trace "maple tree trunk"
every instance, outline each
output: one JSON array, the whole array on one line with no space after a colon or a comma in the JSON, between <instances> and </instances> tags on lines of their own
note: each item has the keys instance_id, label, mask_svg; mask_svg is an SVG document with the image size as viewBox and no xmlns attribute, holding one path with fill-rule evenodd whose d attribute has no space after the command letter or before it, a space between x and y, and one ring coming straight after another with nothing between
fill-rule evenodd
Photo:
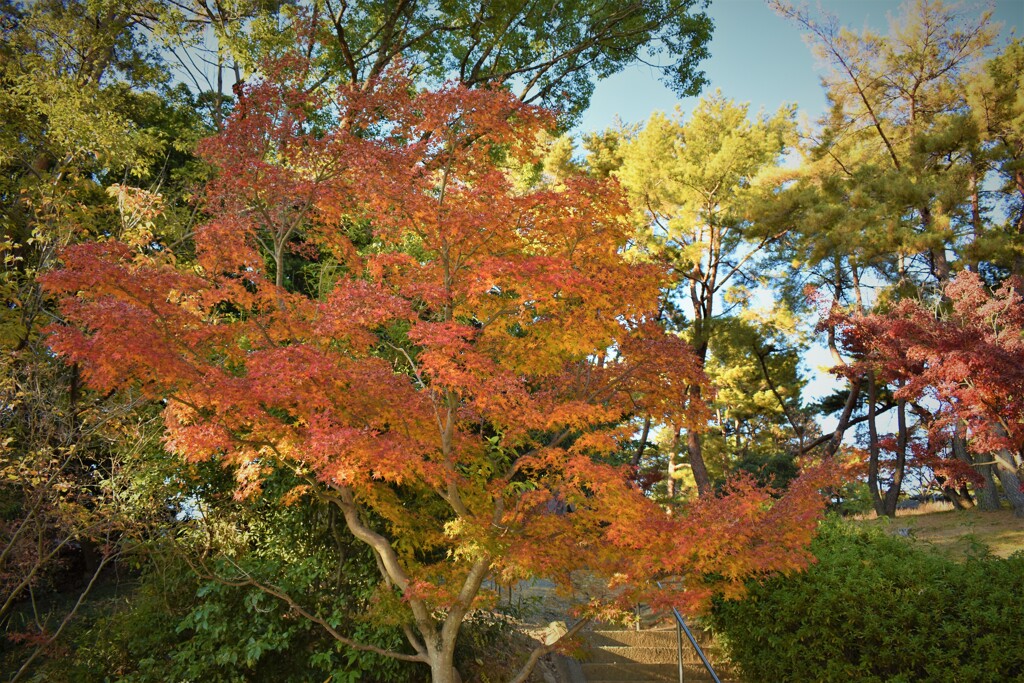
<instances>
[{"instance_id":1,"label":"maple tree trunk","mask_svg":"<svg viewBox=\"0 0 1024 683\"><path fill-rule=\"evenodd\" d=\"M458 671L454 665L454 641L447 643L442 643L442 648L430 653L431 683L462 683L462 678Z\"/></svg>"},{"instance_id":2,"label":"maple tree trunk","mask_svg":"<svg viewBox=\"0 0 1024 683\"><path fill-rule=\"evenodd\" d=\"M956 432L951 441L951 446L955 458L970 465L984 477L984 484L980 486L975 485L975 497L971 498L966 484L959 487L960 495L967 494L966 496L971 502L971 507L979 507L983 510L999 510L998 496L990 466L977 464L971 455L968 449L965 424L961 421L956 425ZM951 497L955 506L958 502Z\"/></svg>"},{"instance_id":3,"label":"maple tree trunk","mask_svg":"<svg viewBox=\"0 0 1024 683\"><path fill-rule=\"evenodd\" d=\"M960 510L972 509L976 507L976 503L970 492L966 483L950 483L947 477L935 473L935 479L945 497L953 504L955 509ZM962 437L954 435L952 443L954 455L957 459L970 463L969 457L965 453L961 456L962 447L958 446L958 441L963 441Z\"/></svg>"},{"instance_id":4,"label":"maple tree trunk","mask_svg":"<svg viewBox=\"0 0 1024 683\"><path fill-rule=\"evenodd\" d=\"M422 653L426 655L431 671L431 683L462 683L462 679L454 664L455 647L462 622L475 596L490 564L490 558L478 560L468 576L457 601L450 609L446 618L440 627L423 603L417 600L409 600L416 626L422 637ZM386 539L369 528L362 522L349 492L339 486L342 496L339 500L339 505L350 531L359 539L374 549L380 562L379 569L386 580L404 587L409 580L393 549Z\"/></svg>"},{"instance_id":5,"label":"maple tree trunk","mask_svg":"<svg viewBox=\"0 0 1024 683\"><path fill-rule=\"evenodd\" d=\"M981 510L986 511L997 511L1001 509L992 462L985 462L981 463L975 463L974 468L980 473L984 480L984 484L975 486L975 494L978 500L978 504Z\"/></svg>"},{"instance_id":6,"label":"maple tree trunk","mask_svg":"<svg viewBox=\"0 0 1024 683\"><path fill-rule=\"evenodd\" d=\"M283 249L283 244L275 245L274 262L275 260L275 283L278 288L284 288L284 279L283 264L284 260Z\"/></svg>"},{"instance_id":7,"label":"maple tree trunk","mask_svg":"<svg viewBox=\"0 0 1024 683\"><path fill-rule=\"evenodd\" d=\"M1016 517L1024 517L1024 490L1021 486L1019 471L1020 462L1016 456L1007 449L1003 448L993 453L993 467ZM1003 437L1007 436L1007 432L1003 425L996 423L995 428L996 433Z\"/></svg>"},{"instance_id":8,"label":"maple tree trunk","mask_svg":"<svg viewBox=\"0 0 1024 683\"><path fill-rule=\"evenodd\" d=\"M1012 454L1004 449L995 454L995 465L996 473L1006 496L1010 503L1015 515L1019 517L1024 517L1024 491L1021 487L1021 482Z\"/></svg>"},{"instance_id":9,"label":"maple tree trunk","mask_svg":"<svg viewBox=\"0 0 1024 683\"><path fill-rule=\"evenodd\" d=\"M960 510L967 510L975 508L976 504L965 484L958 486L946 484L944 477L936 477L942 490L944 496L953 504L955 509Z\"/></svg>"}]
</instances>

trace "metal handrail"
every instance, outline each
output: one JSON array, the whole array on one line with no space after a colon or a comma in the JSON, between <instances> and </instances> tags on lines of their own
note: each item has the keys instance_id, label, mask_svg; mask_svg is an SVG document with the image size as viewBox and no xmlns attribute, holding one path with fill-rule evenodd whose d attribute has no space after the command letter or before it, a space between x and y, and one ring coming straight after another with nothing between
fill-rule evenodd
<instances>
[{"instance_id":1,"label":"metal handrail","mask_svg":"<svg viewBox=\"0 0 1024 683\"><path fill-rule=\"evenodd\" d=\"M672 607L672 612L676 620L677 632L677 650L679 683L684 683L684 670L682 650L682 635L685 634L701 661L703 665L712 678L715 683L722 683L702 649L677 608ZM660 582L656 582L659 589L664 589Z\"/></svg>"}]
</instances>

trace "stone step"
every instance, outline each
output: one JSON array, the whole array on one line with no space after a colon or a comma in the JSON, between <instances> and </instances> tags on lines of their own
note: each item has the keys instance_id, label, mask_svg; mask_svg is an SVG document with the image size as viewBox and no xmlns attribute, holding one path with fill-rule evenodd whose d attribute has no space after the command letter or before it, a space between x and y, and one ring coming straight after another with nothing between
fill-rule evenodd
<instances>
[{"instance_id":1,"label":"stone step","mask_svg":"<svg viewBox=\"0 0 1024 683\"><path fill-rule=\"evenodd\" d=\"M677 650L674 645L670 647L646 647L624 646L608 646L593 648L589 651L590 657L588 661L592 663L610 663L631 662L649 664L657 664L672 663L677 660Z\"/></svg>"},{"instance_id":2,"label":"stone step","mask_svg":"<svg viewBox=\"0 0 1024 683\"><path fill-rule=\"evenodd\" d=\"M621 646L644 647L676 647L677 639L676 630L598 630L583 634L588 644L592 647ZM702 631L695 631L694 636L704 650L714 649L715 645L710 635ZM693 649L684 634L683 639L684 649Z\"/></svg>"},{"instance_id":3,"label":"stone step","mask_svg":"<svg viewBox=\"0 0 1024 683\"><path fill-rule=\"evenodd\" d=\"M670 664L604 663L583 663L581 667L586 683L611 683L619 681L628 681L632 683L674 683L678 681L678 669L676 664ZM684 680L688 683L695 683L713 680L701 665L684 665ZM723 681L728 680L722 676Z\"/></svg>"},{"instance_id":4,"label":"stone step","mask_svg":"<svg viewBox=\"0 0 1024 683\"><path fill-rule=\"evenodd\" d=\"M677 632L673 627L644 630L598 630L583 633L586 654L576 664L583 679L589 683L672 683L678 681L678 667ZM713 639L710 633L700 629L693 633L723 682L735 680L722 649ZM684 635L683 645L684 680L690 683L712 681L692 646Z\"/></svg>"},{"instance_id":5,"label":"stone step","mask_svg":"<svg viewBox=\"0 0 1024 683\"><path fill-rule=\"evenodd\" d=\"M586 683L678 683L678 674L674 673L672 678L668 682L662 675L657 678L637 678L627 671L622 678L598 679L586 679ZM684 683L714 683L714 679L701 668L701 672L697 673L686 670L684 673ZM745 683L742 679L728 676L718 672L720 683Z\"/></svg>"},{"instance_id":6,"label":"stone step","mask_svg":"<svg viewBox=\"0 0 1024 683\"><path fill-rule=\"evenodd\" d=\"M648 664L676 664L678 656L677 648L674 643L671 647L604 646L588 649L589 657L586 661L598 663L634 662ZM682 653L684 664L698 664L700 659L689 643L685 642ZM716 648L710 649L704 648L705 653L712 662L722 658L722 652Z\"/></svg>"}]
</instances>

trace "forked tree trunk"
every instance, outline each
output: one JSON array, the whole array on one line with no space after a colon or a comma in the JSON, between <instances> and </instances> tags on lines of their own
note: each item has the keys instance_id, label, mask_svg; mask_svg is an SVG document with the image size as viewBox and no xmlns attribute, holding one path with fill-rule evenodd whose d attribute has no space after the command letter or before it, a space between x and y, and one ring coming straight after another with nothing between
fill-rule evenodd
<instances>
[{"instance_id":1,"label":"forked tree trunk","mask_svg":"<svg viewBox=\"0 0 1024 683\"><path fill-rule=\"evenodd\" d=\"M951 441L952 450L955 458L969 465L983 477L983 483L980 485L974 484L974 500L978 508L987 511L1000 510L998 495L990 463L978 463L972 456L968 448L966 433L966 427L962 421L957 426L957 430ZM957 501L951 498L956 506ZM960 487L966 489L966 485Z\"/></svg>"},{"instance_id":2,"label":"forked tree trunk","mask_svg":"<svg viewBox=\"0 0 1024 683\"><path fill-rule=\"evenodd\" d=\"M420 633L417 639L410 629L405 635L418 654L414 661L423 661L429 665L431 673L431 683L462 683L461 677L454 665L455 646L462 623L470 609L490 566L491 557L478 558L464 580L456 600L449 607L447 615L442 619L422 600L410 598L408 604L412 613L415 630ZM378 560L378 566L387 584L396 586L404 592L411 580L397 553L388 539L371 528L363 521L351 490L338 484L335 488L339 496L332 498L343 514L346 524L355 537L368 545L373 549Z\"/></svg>"},{"instance_id":3,"label":"forked tree trunk","mask_svg":"<svg viewBox=\"0 0 1024 683\"><path fill-rule=\"evenodd\" d=\"M454 665L454 642L451 642L449 647L443 647L438 651L432 653L431 670L431 683L462 683L462 678L458 671Z\"/></svg>"}]
</instances>

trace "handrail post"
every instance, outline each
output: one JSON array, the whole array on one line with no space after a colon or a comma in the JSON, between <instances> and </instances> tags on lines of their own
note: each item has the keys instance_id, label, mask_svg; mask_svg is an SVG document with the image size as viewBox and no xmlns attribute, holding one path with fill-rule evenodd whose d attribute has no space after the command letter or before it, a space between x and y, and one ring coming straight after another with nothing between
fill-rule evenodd
<instances>
[{"instance_id":1,"label":"handrail post","mask_svg":"<svg viewBox=\"0 0 1024 683\"><path fill-rule=\"evenodd\" d=\"M672 608L675 617L678 625L685 634L693 647L701 662L715 683L721 683L719 678L696 639L683 619L682 616L676 608Z\"/></svg>"},{"instance_id":2,"label":"handrail post","mask_svg":"<svg viewBox=\"0 0 1024 683\"><path fill-rule=\"evenodd\" d=\"M682 632L681 625L677 622L676 626L677 636L677 651L678 673L678 677L679 683L684 683L684 668L682 647L683 649L682 640Z\"/></svg>"},{"instance_id":3,"label":"handrail post","mask_svg":"<svg viewBox=\"0 0 1024 683\"><path fill-rule=\"evenodd\" d=\"M721 683L720 679L694 636L685 622L681 614L674 606L671 611L675 619L677 627L677 644L680 682L683 680L683 664L681 646L681 636L685 634L705 669L711 677L714 683ZM660 582L655 582L659 589L664 589Z\"/></svg>"}]
</instances>

